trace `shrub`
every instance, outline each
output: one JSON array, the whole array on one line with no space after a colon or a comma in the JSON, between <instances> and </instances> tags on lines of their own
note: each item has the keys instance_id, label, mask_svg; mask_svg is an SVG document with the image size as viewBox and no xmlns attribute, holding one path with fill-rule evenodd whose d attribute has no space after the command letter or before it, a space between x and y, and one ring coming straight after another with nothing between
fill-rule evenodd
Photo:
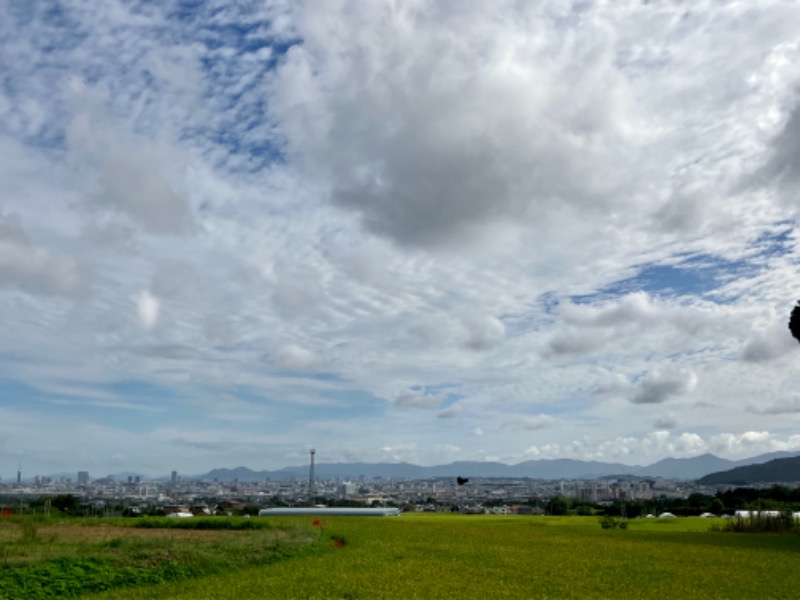
<instances>
[{"instance_id":1,"label":"shrub","mask_svg":"<svg viewBox=\"0 0 800 600\"><path fill-rule=\"evenodd\" d=\"M800 533L800 525L793 515L791 511L784 511L779 516L766 515L762 513L754 512L749 518L739 517L729 520L721 527L715 526L710 529L713 531L731 532L742 533L776 533L780 534L789 533Z\"/></svg>"},{"instance_id":2,"label":"shrub","mask_svg":"<svg viewBox=\"0 0 800 600\"><path fill-rule=\"evenodd\" d=\"M23 543L32 543L36 541L38 537L38 524L31 518L27 518L20 521L21 533L20 541Z\"/></svg>"},{"instance_id":3,"label":"shrub","mask_svg":"<svg viewBox=\"0 0 800 600\"><path fill-rule=\"evenodd\" d=\"M622 529L627 529L628 525L627 520L609 515L605 515L599 519L600 526L604 529L613 529L617 528Z\"/></svg>"},{"instance_id":4,"label":"shrub","mask_svg":"<svg viewBox=\"0 0 800 600\"><path fill-rule=\"evenodd\" d=\"M136 523L135 527L139 528L160 529L216 530L244 530L267 529L273 527L268 521L253 519L227 518L210 518L202 519L198 518L184 519L160 518L146 518Z\"/></svg>"}]
</instances>

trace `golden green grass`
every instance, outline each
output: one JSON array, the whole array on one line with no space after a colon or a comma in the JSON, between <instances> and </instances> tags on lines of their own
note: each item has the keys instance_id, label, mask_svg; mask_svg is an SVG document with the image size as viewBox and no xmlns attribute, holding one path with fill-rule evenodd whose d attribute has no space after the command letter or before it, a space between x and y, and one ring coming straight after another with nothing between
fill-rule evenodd
<instances>
[{"instance_id":1,"label":"golden green grass","mask_svg":"<svg viewBox=\"0 0 800 600\"><path fill-rule=\"evenodd\" d=\"M121 588L206 576L210 574L228 572L250 565L264 565L318 548L318 535L308 527L273 527L244 530L225 529L217 530L138 528L132 525L143 524L144 520L46 519L31 517L14 517L0 519L0 600L20 600L28 598L77 597L90 591ZM255 524L244 520L217 519L209 523L214 526L235 526ZM198 520L192 524L202 525L204 521ZM164 525L182 524L168 521Z\"/></svg>"},{"instance_id":2,"label":"golden green grass","mask_svg":"<svg viewBox=\"0 0 800 600\"><path fill-rule=\"evenodd\" d=\"M363 518L347 517L327 518L319 552L301 554L274 564L247 568L193 580L106 593L97 598L155 599L278 598L330 599L529 598L796 598L800 592L800 537L793 535L749 535L708 532L713 521L701 519L635 520L627 530L602 530L594 517L562 517L470 516L430 514L407 514L398 518ZM310 517L274 518L274 523L285 526L310 526ZM346 539L345 547L336 549L330 540L332 535Z\"/></svg>"}]
</instances>

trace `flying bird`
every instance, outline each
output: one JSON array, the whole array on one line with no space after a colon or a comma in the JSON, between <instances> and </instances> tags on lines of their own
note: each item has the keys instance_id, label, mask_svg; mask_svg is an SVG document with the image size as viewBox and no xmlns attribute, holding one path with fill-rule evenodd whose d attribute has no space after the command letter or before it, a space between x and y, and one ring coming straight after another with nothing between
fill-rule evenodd
<instances>
[{"instance_id":1,"label":"flying bird","mask_svg":"<svg viewBox=\"0 0 800 600\"><path fill-rule=\"evenodd\" d=\"M788 325L788 327L793 337L800 342L800 301L798 301L794 307L791 313Z\"/></svg>"},{"instance_id":2,"label":"flying bird","mask_svg":"<svg viewBox=\"0 0 800 600\"><path fill-rule=\"evenodd\" d=\"M458 476L456 480L459 486L463 485L469 482L469 479Z\"/></svg>"}]
</instances>

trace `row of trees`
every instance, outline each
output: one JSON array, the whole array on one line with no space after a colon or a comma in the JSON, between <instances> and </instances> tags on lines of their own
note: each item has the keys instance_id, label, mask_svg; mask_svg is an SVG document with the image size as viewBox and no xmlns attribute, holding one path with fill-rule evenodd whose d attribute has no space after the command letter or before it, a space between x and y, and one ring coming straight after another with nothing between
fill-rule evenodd
<instances>
[{"instance_id":1,"label":"row of trees","mask_svg":"<svg viewBox=\"0 0 800 600\"><path fill-rule=\"evenodd\" d=\"M783 510L800 511L800 487L794 489L780 485L762 489L741 487L710 495L695 493L685 498L672 498L662 497L649 500L617 501L610 503L599 503L561 496L554 496L547 500L531 499L524 503L540 509L543 513L551 515L604 515L633 518L666 512L681 516L695 516L708 512L719 515L742 509L753 510ZM46 498L31 499L27 504L27 509L39 514L46 510L56 514L78 516L95 516L91 505L83 504L79 498L69 494ZM249 504L242 510L232 511L236 514L257 514L259 509L265 506L286 506L285 500L274 496L264 504L256 505ZM317 502L331 506L365 506L364 503L349 500L318 497ZM104 513L124 515L126 507L120 503L104 506ZM19 503L7 497L7 504L0 498L0 509L7 508L17 513ZM138 514L160 514L158 508L154 506ZM427 498L427 504L438 504L435 498ZM485 505L500 504L499 500Z\"/></svg>"},{"instance_id":2,"label":"row of trees","mask_svg":"<svg viewBox=\"0 0 800 600\"><path fill-rule=\"evenodd\" d=\"M737 510L783 510L800 511L800 487L794 489L784 486L776 485L769 488L762 489L745 487L736 488L712 495L697 493L692 494L686 498L672 498L662 497L649 500L623 501L597 504L578 499L555 496L547 501L535 503L548 514L558 515L577 514L602 514L632 518L667 512L680 516L695 516L705 513L712 513L717 515L730 514Z\"/></svg>"}]
</instances>

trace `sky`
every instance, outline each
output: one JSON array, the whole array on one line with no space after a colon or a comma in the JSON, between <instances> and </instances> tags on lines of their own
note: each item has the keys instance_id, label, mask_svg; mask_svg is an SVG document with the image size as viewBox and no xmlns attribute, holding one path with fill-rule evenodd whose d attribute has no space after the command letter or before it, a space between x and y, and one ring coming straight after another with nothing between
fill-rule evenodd
<instances>
[{"instance_id":1,"label":"sky","mask_svg":"<svg viewBox=\"0 0 800 600\"><path fill-rule=\"evenodd\" d=\"M217 467L268 469L305 464L312 446L318 462L381 461L434 465L460 460L519 462L533 459L566 458L640 464L710 452L732 460L780 450L800 451L800 347L787 330L788 315L800 295L798 230L800 184L800 4L785 1L665 0L458 0L70 1L0 0L0 254L0 476L7 482L22 464L23 476L86 470L94 477L120 472L200 474Z\"/></svg>"}]
</instances>

